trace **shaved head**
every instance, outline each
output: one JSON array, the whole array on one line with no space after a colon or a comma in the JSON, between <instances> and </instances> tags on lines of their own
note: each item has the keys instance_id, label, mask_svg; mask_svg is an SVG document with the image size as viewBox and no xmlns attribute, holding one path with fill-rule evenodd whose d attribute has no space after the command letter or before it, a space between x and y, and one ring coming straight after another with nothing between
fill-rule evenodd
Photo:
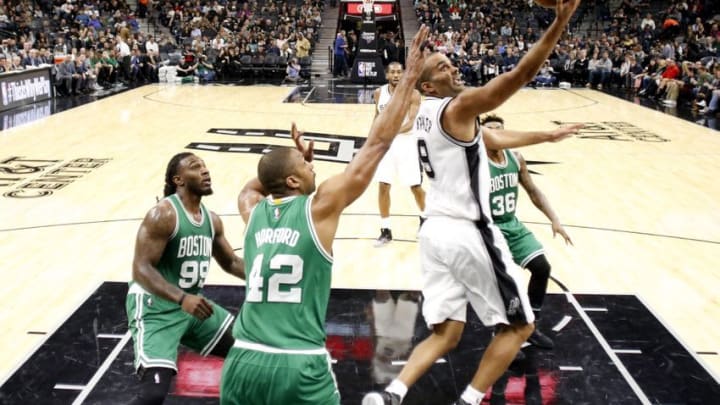
<instances>
[{"instance_id":1,"label":"shaved head","mask_svg":"<svg viewBox=\"0 0 720 405\"><path fill-rule=\"evenodd\" d=\"M267 192L274 195L282 195L286 193L287 189L286 178L292 174L294 168L293 163L293 154L299 153L296 149L287 147L279 147L272 150L261 158L258 164L258 178Z\"/></svg>"}]
</instances>

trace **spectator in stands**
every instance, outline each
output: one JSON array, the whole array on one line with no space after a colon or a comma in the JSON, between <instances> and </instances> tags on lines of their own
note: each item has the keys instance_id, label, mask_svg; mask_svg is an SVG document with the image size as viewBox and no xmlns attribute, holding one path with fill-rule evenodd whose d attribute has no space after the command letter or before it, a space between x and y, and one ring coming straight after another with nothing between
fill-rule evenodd
<instances>
[{"instance_id":1,"label":"spectator in stands","mask_svg":"<svg viewBox=\"0 0 720 405\"><path fill-rule=\"evenodd\" d=\"M606 86L610 78L611 73L613 68L613 63L609 56L609 51L603 51L600 58L597 63L594 70L590 71L589 80L589 84L597 82L597 89L602 90L603 86Z\"/></svg>"},{"instance_id":2,"label":"spectator in stands","mask_svg":"<svg viewBox=\"0 0 720 405\"><path fill-rule=\"evenodd\" d=\"M77 87L79 76L75 70L75 67L71 57L66 57L63 62L57 65L56 80L58 92L62 95L77 95Z\"/></svg>"},{"instance_id":3,"label":"spectator in stands","mask_svg":"<svg viewBox=\"0 0 720 405\"><path fill-rule=\"evenodd\" d=\"M650 30L653 31L656 29L656 25L652 15L651 13L647 13L646 15L643 19L640 24L640 29L645 31L645 27L649 27Z\"/></svg>"},{"instance_id":4,"label":"spectator in stands","mask_svg":"<svg viewBox=\"0 0 720 405\"><path fill-rule=\"evenodd\" d=\"M201 82L212 82L215 78L215 73L214 66L210 63L209 63L207 55L201 53L198 56L198 61L196 71L197 76Z\"/></svg>"},{"instance_id":5,"label":"spectator in stands","mask_svg":"<svg viewBox=\"0 0 720 405\"><path fill-rule=\"evenodd\" d=\"M295 44L296 50L296 55L298 59L301 59L308 56L311 48L310 42L308 40L300 31L296 35L297 39L296 46Z\"/></svg>"},{"instance_id":6,"label":"spectator in stands","mask_svg":"<svg viewBox=\"0 0 720 405\"><path fill-rule=\"evenodd\" d=\"M545 86L553 87L557 81L553 67L551 65L549 60L546 60L535 79L535 83L540 85L544 87Z\"/></svg>"},{"instance_id":7,"label":"spectator in stands","mask_svg":"<svg viewBox=\"0 0 720 405\"><path fill-rule=\"evenodd\" d=\"M134 82L141 80L145 81L144 74L144 64L139 50L137 47L132 49L131 53L130 62L130 68L129 81Z\"/></svg>"},{"instance_id":8,"label":"spectator in stands","mask_svg":"<svg viewBox=\"0 0 720 405\"><path fill-rule=\"evenodd\" d=\"M288 63L286 69L285 68L286 75L283 82L289 82L296 83L302 80L300 74L301 70L301 66L298 62L297 58L292 58Z\"/></svg>"},{"instance_id":9,"label":"spectator in stands","mask_svg":"<svg viewBox=\"0 0 720 405\"><path fill-rule=\"evenodd\" d=\"M152 53L156 55L159 55L159 44L155 41L153 36L152 35L148 35L147 40L144 45L145 49L145 52L149 54Z\"/></svg>"},{"instance_id":10,"label":"spectator in stands","mask_svg":"<svg viewBox=\"0 0 720 405\"><path fill-rule=\"evenodd\" d=\"M584 85L588 76L589 63L589 59L587 57L587 49L580 49L577 54L578 55L573 64L572 72L573 72L572 76L573 78L572 83L579 85Z\"/></svg>"},{"instance_id":11,"label":"spectator in stands","mask_svg":"<svg viewBox=\"0 0 720 405\"><path fill-rule=\"evenodd\" d=\"M197 65L193 60L187 59L183 59L182 63L177 67L177 77L183 78L182 83L191 81L196 72Z\"/></svg>"},{"instance_id":12,"label":"spectator in stands","mask_svg":"<svg viewBox=\"0 0 720 405\"><path fill-rule=\"evenodd\" d=\"M24 68L32 68L39 67L42 63L41 59L38 56L38 50L36 49L31 49L28 54L22 61L21 63Z\"/></svg>"},{"instance_id":13,"label":"spectator in stands","mask_svg":"<svg viewBox=\"0 0 720 405\"><path fill-rule=\"evenodd\" d=\"M382 45L383 47L383 62L384 66L388 66L391 63L395 62L399 62L399 54L398 49L395 43L394 37L394 33L390 31L385 33L384 38L385 38Z\"/></svg>"},{"instance_id":14,"label":"spectator in stands","mask_svg":"<svg viewBox=\"0 0 720 405\"><path fill-rule=\"evenodd\" d=\"M333 77L343 76L347 76L348 69L347 65L346 56L347 45L345 39L345 35L344 31L338 32L335 40L333 49L334 51L334 56Z\"/></svg>"},{"instance_id":15,"label":"spectator in stands","mask_svg":"<svg viewBox=\"0 0 720 405\"><path fill-rule=\"evenodd\" d=\"M499 74L499 68L502 61L501 57L495 55L494 49L488 49L487 53L483 59L482 63L483 67L483 75L482 79L483 83L486 83L493 78Z\"/></svg>"},{"instance_id":16,"label":"spectator in stands","mask_svg":"<svg viewBox=\"0 0 720 405\"><path fill-rule=\"evenodd\" d=\"M506 53L506 55L503 59L502 70L504 72L510 71L515 68L518 63L520 58L517 55L517 50L508 46Z\"/></svg>"}]
</instances>

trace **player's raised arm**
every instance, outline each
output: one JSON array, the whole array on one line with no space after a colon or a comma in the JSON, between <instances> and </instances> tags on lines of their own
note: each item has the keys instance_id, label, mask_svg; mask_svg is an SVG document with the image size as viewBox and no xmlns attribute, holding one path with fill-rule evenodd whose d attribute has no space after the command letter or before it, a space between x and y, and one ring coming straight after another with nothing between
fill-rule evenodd
<instances>
[{"instance_id":1,"label":"player's raised arm","mask_svg":"<svg viewBox=\"0 0 720 405\"><path fill-rule=\"evenodd\" d=\"M241 279L245 280L246 276L245 271L245 264L243 259L235 254L230 244L227 240L224 233L224 225L218 215L211 211L211 216L215 233L214 235L212 252L213 256L224 271Z\"/></svg>"},{"instance_id":2,"label":"player's raised arm","mask_svg":"<svg viewBox=\"0 0 720 405\"><path fill-rule=\"evenodd\" d=\"M332 177L321 184L314 201L313 212L317 216L323 217L332 214L339 216L340 212L363 193L372 179L379 162L387 151L398 132L407 113L414 93L414 88L422 70L424 55L422 48L427 37L429 29L423 25L415 36L406 61L407 69L400 82L394 90L393 96L381 114L374 120L367 139L354 158L348 165L344 172Z\"/></svg>"},{"instance_id":3,"label":"player's raised arm","mask_svg":"<svg viewBox=\"0 0 720 405\"><path fill-rule=\"evenodd\" d=\"M503 129L492 129L487 127L483 127L483 140L488 149L495 150L508 149L531 145L546 142L559 142L578 133L579 130L584 127L584 124L575 124L567 126L562 126L554 130L548 131L515 131Z\"/></svg>"},{"instance_id":4,"label":"player's raised arm","mask_svg":"<svg viewBox=\"0 0 720 405\"><path fill-rule=\"evenodd\" d=\"M239 193L237 203L239 212L244 222L247 224L251 213L256 204L268 195L267 191L265 191L257 176L246 183Z\"/></svg>"},{"instance_id":5,"label":"player's raised arm","mask_svg":"<svg viewBox=\"0 0 720 405\"><path fill-rule=\"evenodd\" d=\"M521 88L534 79L538 71L553 49L581 0L565 0L557 2L556 11L556 18L541 38L520 61L514 69L498 76L482 87L468 89L460 94L448 105L443 116L443 127L451 134L461 140L470 140L474 135L474 131L468 131L467 125L474 125L474 120L479 114L496 109Z\"/></svg>"}]
</instances>

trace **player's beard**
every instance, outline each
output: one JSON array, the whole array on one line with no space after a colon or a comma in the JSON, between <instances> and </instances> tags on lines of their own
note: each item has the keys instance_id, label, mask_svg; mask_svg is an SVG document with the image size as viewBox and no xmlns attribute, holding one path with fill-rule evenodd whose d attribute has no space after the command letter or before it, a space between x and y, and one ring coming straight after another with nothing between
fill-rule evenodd
<instances>
[{"instance_id":1,"label":"player's beard","mask_svg":"<svg viewBox=\"0 0 720 405\"><path fill-rule=\"evenodd\" d=\"M192 184L188 187L191 192L196 195L201 196L205 196L212 195L213 191L212 186L204 187L203 187L202 183L198 183L200 184Z\"/></svg>"}]
</instances>

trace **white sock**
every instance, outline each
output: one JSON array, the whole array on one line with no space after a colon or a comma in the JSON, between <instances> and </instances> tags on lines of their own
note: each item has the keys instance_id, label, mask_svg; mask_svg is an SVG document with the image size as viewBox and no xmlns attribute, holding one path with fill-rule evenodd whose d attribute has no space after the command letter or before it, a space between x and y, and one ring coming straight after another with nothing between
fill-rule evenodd
<instances>
[{"instance_id":1,"label":"white sock","mask_svg":"<svg viewBox=\"0 0 720 405\"><path fill-rule=\"evenodd\" d=\"M471 405L479 405L484 397L484 393L481 392L473 388L472 386L468 385L466 389L461 396L462 399L467 402Z\"/></svg>"},{"instance_id":2,"label":"white sock","mask_svg":"<svg viewBox=\"0 0 720 405\"><path fill-rule=\"evenodd\" d=\"M404 383L397 379L394 379L388 386L385 390L385 391L399 395L401 400L406 396L408 389L408 388Z\"/></svg>"},{"instance_id":3,"label":"white sock","mask_svg":"<svg viewBox=\"0 0 720 405\"><path fill-rule=\"evenodd\" d=\"M391 222L390 217L381 217L381 228L388 229L392 228L391 227Z\"/></svg>"}]
</instances>

